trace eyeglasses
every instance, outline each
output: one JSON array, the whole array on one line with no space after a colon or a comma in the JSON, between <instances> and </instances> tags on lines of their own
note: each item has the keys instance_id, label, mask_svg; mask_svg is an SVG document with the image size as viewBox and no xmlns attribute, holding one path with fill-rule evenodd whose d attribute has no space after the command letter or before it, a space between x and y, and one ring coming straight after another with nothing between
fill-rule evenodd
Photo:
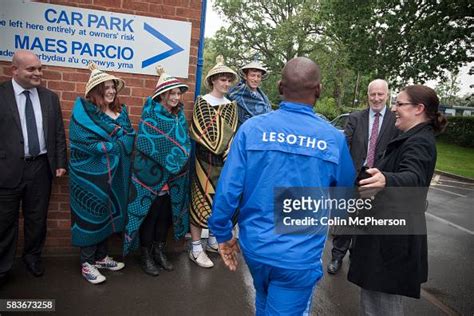
<instances>
[{"instance_id":1,"label":"eyeglasses","mask_svg":"<svg viewBox=\"0 0 474 316\"><path fill-rule=\"evenodd\" d=\"M397 107L399 107L407 105L412 105L415 103L409 102L398 102L398 101L392 104L395 105Z\"/></svg>"}]
</instances>

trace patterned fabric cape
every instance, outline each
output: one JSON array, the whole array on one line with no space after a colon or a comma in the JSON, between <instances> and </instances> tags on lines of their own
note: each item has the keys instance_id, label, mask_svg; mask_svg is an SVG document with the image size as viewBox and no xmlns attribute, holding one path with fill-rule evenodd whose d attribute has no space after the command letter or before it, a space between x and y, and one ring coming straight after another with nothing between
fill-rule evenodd
<instances>
[{"instance_id":1,"label":"patterned fabric cape","mask_svg":"<svg viewBox=\"0 0 474 316\"><path fill-rule=\"evenodd\" d=\"M256 92L251 91L251 90L244 81L242 81L235 86L231 88L228 94L228 98L233 101L236 101L238 106L238 120L239 126L245 122L248 119L256 115L264 114L269 112L272 110L270 102L268 98L259 87Z\"/></svg>"},{"instance_id":2,"label":"patterned fabric cape","mask_svg":"<svg viewBox=\"0 0 474 316\"><path fill-rule=\"evenodd\" d=\"M191 197L190 212L191 222L197 226L207 228L207 219L211 213L213 199L219 176L224 164L229 148L237 127L237 106L235 102L230 103L217 106L213 106L207 103L202 97L198 97L194 107L192 123L190 132L192 139L196 141L195 160L195 167L193 171L191 189Z\"/></svg>"},{"instance_id":3,"label":"patterned fabric cape","mask_svg":"<svg viewBox=\"0 0 474 316\"><path fill-rule=\"evenodd\" d=\"M70 145L69 176L72 236L72 245L82 247L94 245L104 240L113 233L123 231L129 186L131 159L135 134L128 117L126 108L124 105L118 118L114 120L99 110L96 106L79 97L75 102L71 118L69 135Z\"/></svg>"},{"instance_id":4,"label":"patterned fabric cape","mask_svg":"<svg viewBox=\"0 0 474 316\"><path fill-rule=\"evenodd\" d=\"M139 247L139 228L147 214L152 203L165 184L168 184L172 207L172 215L174 235L176 239L182 238L189 231L189 168L188 164L191 147L187 124L182 104L177 115L169 113L162 105L149 98L145 102L138 130L135 158L132 170L132 180L130 188L130 195L128 209L128 221L126 227L124 250L124 255Z\"/></svg>"}]
</instances>

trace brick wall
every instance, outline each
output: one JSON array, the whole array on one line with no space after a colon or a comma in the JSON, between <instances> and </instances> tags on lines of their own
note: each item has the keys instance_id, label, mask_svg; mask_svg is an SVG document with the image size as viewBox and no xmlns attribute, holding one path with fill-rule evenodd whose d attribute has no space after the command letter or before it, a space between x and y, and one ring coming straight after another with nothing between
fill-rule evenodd
<instances>
[{"instance_id":1,"label":"brick wall","mask_svg":"<svg viewBox=\"0 0 474 316\"><path fill-rule=\"evenodd\" d=\"M145 0L141 1L133 0L51 0L42 2L121 13L192 22L192 28L188 78L184 81L191 89L184 95L185 111L188 119L191 115L195 85L195 78L200 29L201 0ZM70 242L70 220L68 178L66 177L54 181L48 216L48 231L45 249L44 253L76 253ZM89 70L60 67L44 66L44 78L43 85L57 93L60 97L67 136L69 128L69 121L74 100L78 95L83 95L90 71ZM113 73L126 81L126 88L119 93L120 100L128 106L131 119L135 128L141 113L141 109L146 97L152 94L157 81L155 76L121 73ZM11 79L10 63L0 61L0 82ZM22 247L23 229L20 220L20 238L19 247Z\"/></svg>"}]
</instances>

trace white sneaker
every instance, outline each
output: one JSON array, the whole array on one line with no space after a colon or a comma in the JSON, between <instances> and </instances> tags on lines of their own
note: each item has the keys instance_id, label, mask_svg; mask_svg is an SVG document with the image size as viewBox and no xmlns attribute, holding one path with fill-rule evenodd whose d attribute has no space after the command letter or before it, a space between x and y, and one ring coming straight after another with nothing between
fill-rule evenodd
<instances>
[{"instance_id":1,"label":"white sneaker","mask_svg":"<svg viewBox=\"0 0 474 316\"><path fill-rule=\"evenodd\" d=\"M240 229L239 231L239 226L240 225L236 224L233 229L233 236L237 239L239 239L239 235Z\"/></svg>"},{"instance_id":2,"label":"white sneaker","mask_svg":"<svg viewBox=\"0 0 474 316\"><path fill-rule=\"evenodd\" d=\"M218 243L211 244L207 243L206 246L206 251L207 251L215 253L219 253Z\"/></svg>"},{"instance_id":3,"label":"white sneaker","mask_svg":"<svg viewBox=\"0 0 474 316\"><path fill-rule=\"evenodd\" d=\"M195 254L191 249L189 253L189 258L199 266L205 268L210 268L214 266L213 262L210 260L205 251L201 251L197 253L197 257Z\"/></svg>"},{"instance_id":4,"label":"white sneaker","mask_svg":"<svg viewBox=\"0 0 474 316\"><path fill-rule=\"evenodd\" d=\"M115 261L112 257L107 256L103 259L95 262L95 267L99 269L107 269L113 271L118 271L124 268L125 266L125 264L124 263Z\"/></svg>"},{"instance_id":5,"label":"white sneaker","mask_svg":"<svg viewBox=\"0 0 474 316\"><path fill-rule=\"evenodd\" d=\"M90 264L86 262L82 264L82 268L81 272L84 278L89 282L93 284L98 284L104 282L107 278L101 274L95 266Z\"/></svg>"}]
</instances>

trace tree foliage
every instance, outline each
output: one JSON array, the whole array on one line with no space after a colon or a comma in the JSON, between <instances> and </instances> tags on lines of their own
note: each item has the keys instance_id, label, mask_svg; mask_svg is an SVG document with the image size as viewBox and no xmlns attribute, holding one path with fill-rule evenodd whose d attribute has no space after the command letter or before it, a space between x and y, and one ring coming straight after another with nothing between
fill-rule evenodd
<instances>
[{"instance_id":1,"label":"tree foliage","mask_svg":"<svg viewBox=\"0 0 474 316\"><path fill-rule=\"evenodd\" d=\"M283 67L287 61L297 56L305 56L316 50L319 44L318 37L321 36L322 30L316 14L319 10L319 2L302 0L216 0L214 4L215 9L224 19L230 25L226 28L222 28L215 34L215 49L226 57L227 63L237 69L252 60L256 53L271 75L263 82L262 87L273 103L278 103L279 95L276 87Z\"/></svg>"},{"instance_id":2,"label":"tree foliage","mask_svg":"<svg viewBox=\"0 0 474 316\"><path fill-rule=\"evenodd\" d=\"M200 94L203 95L207 93L207 89L204 83L205 81L206 76L209 71L216 63L216 58L218 54L217 50L215 46L215 39L211 38L207 38L205 39L204 48L204 57L203 55L204 62L201 80L201 83Z\"/></svg>"},{"instance_id":3,"label":"tree foliage","mask_svg":"<svg viewBox=\"0 0 474 316\"><path fill-rule=\"evenodd\" d=\"M369 69L378 77L387 79L396 86L404 85L411 80L421 83L427 80L445 76L445 70L459 68L462 64L473 60L472 51L472 35L474 31L472 14L473 8L472 2L468 0L412 0L408 1L400 0L387 0L383 1L373 0L360 1L356 0L325 0L321 7L326 27L326 34L330 37L349 48L349 64L357 70L363 72Z\"/></svg>"},{"instance_id":4,"label":"tree foliage","mask_svg":"<svg viewBox=\"0 0 474 316\"><path fill-rule=\"evenodd\" d=\"M450 72L448 76L444 79L439 82L435 88L436 93L440 99L441 104L447 105L451 106L458 105L459 99L456 97L460 90L459 86L458 77L459 77L457 72Z\"/></svg>"},{"instance_id":5,"label":"tree foliage","mask_svg":"<svg viewBox=\"0 0 474 316\"><path fill-rule=\"evenodd\" d=\"M214 7L228 25L217 32L211 47L215 54L223 54L228 64L237 69L252 59L255 53L259 54L260 59L272 73L263 84L263 88L275 104L279 100L276 85L282 68L287 61L296 56L307 56L317 61L321 67L323 82L323 97L333 98L339 108L365 103L368 81L377 78L387 79L393 87L399 87L411 81L418 83L439 77L445 78L445 70L459 68L462 64L473 60L471 38L474 31L472 13L473 6L469 0L363 0L215 0Z\"/></svg>"},{"instance_id":6,"label":"tree foliage","mask_svg":"<svg viewBox=\"0 0 474 316\"><path fill-rule=\"evenodd\" d=\"M233 58L232 62L242 65L246 61L250 60L256 52L261 56L271 71L279 71L287 61L294 57L306 55L315 50L318 43L317 37L323 33L316 15L319 10L319 1L291 0L216 0L214 6L218 13L222 15L229 24L228 29L222 28L216 33L216 41L223 54Z\"/></svg>"}]
</instances>

